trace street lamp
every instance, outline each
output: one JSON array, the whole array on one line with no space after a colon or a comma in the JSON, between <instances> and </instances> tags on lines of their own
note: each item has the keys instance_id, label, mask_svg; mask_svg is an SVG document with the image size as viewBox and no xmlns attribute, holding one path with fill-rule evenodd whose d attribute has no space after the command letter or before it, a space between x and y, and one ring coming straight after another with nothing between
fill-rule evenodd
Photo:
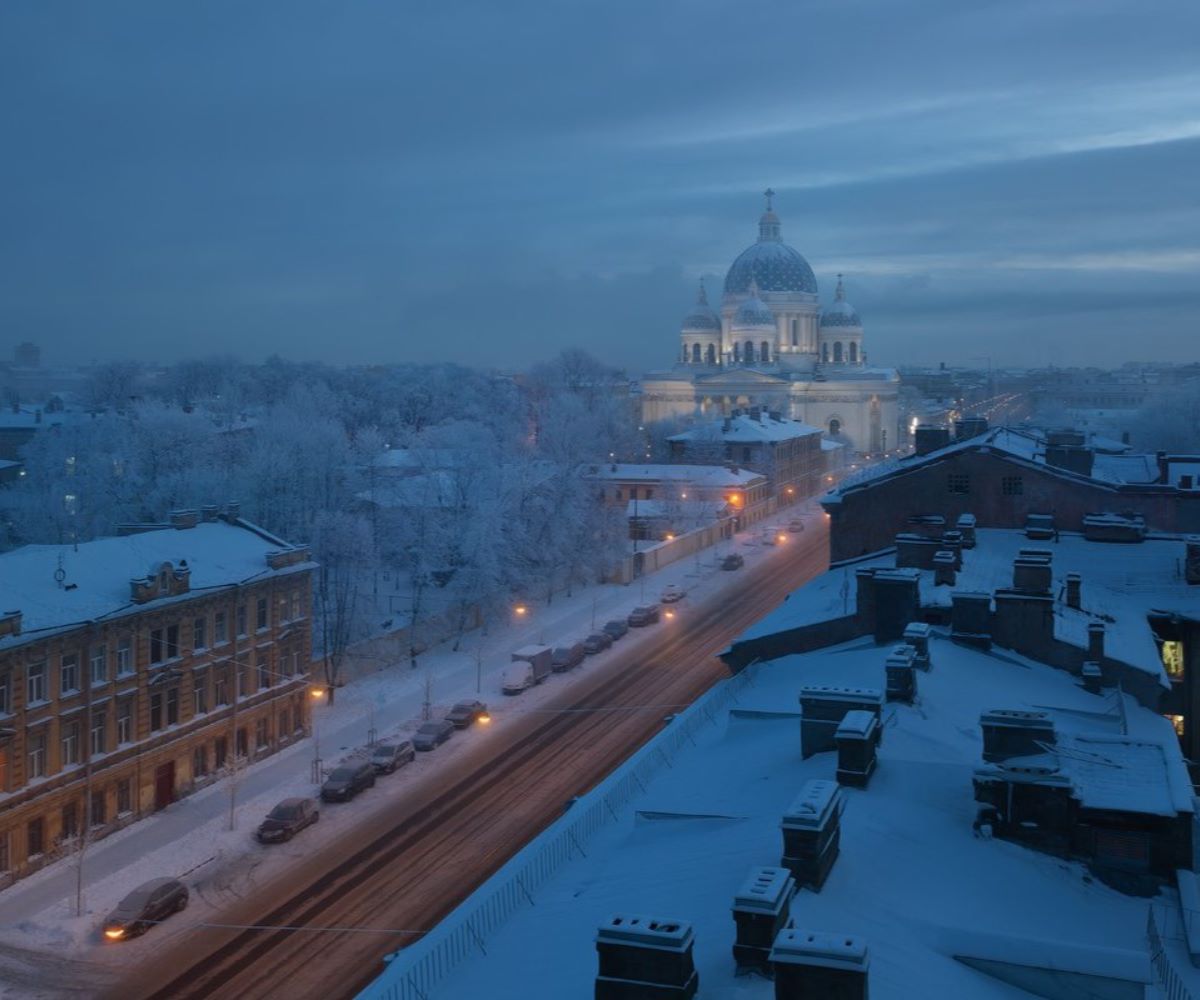
<instances>
[{"instance_id":1,"label":"street lamp","mask_svg":"<svg viewBox=\"0 0 1200 1000\"><path fill-rule=\"evenodd\" d=\"M314 755L312 765L312 780L314 784L321 785L321 764L319 736L319 720L315 710L316 705L324 696L323 689L313 686L310 690L310 696L314 703L314 710L311 715L313 727L314 749Z\"/></svg>"}]
</instances>

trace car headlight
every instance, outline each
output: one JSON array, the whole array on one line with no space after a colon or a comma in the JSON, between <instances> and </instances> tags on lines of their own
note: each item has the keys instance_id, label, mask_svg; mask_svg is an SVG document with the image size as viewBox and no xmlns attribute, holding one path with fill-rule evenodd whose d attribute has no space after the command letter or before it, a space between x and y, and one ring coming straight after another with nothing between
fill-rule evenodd
<instances>
[{"instance_id":1,"label":"car headlight","mask_svg":"<svg viewBox=\"0 0 1200 1000\"><path fill-rule=\"evenodd\" d=\"M111 928L104 931L105 937L111 940L117 940L124 936L124 929L120 928Z\"/></svg>"}]
</instances>

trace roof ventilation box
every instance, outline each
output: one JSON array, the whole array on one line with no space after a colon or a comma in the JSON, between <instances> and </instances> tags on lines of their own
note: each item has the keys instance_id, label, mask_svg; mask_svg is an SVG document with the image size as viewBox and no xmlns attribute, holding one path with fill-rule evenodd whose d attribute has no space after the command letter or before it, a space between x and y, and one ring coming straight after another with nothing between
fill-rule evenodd
<instances>
[{"instance_id":1,"label":"roof ventilation box","mask_svg":"<svg viewBox=\"0 0 1200 1000\"><path fill-rule=\"evenodd\" d=\"M914 665L923 670L931 669L930 639L932 635L932 626L925 622L910 622L905 628L902 634L904 641L914 649Z\"/></svg>"},{"instance_id":2,"label":"roof ventilation box","mask_svg":"<svg viewBox=\"0 0 1200 1000\"><path fill-rule=\"evenodd\" d=\"M599 970L595 983L595 1000L686 1000L696 995L700 981L693 960L694 933L690 924L682 921L618 913L600 925L596 938L596 946L599 958Z\"/></svg>"},{"instance_id":3,"label":"roof ventilation box","mask_svg":"<svg viewBox=\"0 0 1200 1000\"><path fill-rule=\"evenodd\" d=\"M835 736L838 752L837 780L840 785L862 788L866 786L876 764L879 726L874 713L863 711L853 711L847 713L838 727Z\"/></svg>"},{"instance_id":4,"label":"roof ventilation box","mask_svg":"<svg viewBox=\"0 0 1200 1000\"><path fill-rule=\"evenodd\" d=\"M762 867L753 869L735 896L732 911L737 933L732 952L739 972L754 970L769 974L769 956L775 938L788 922L791 901L796 891L795 881L787 869L778 867Z\"/></svg>"},{"instance_id":5,"label":"roof ventilation box","mask_svg":"<svg viewBox=\"0 0 1200 1000\"><path fill-rule=\"evenodd\" d=\"M884 698L883 692L876 688L859 688L821 685L802 688L799 698L802 713L801 730L802 757L806 759L816 753L836 750L835 733L848 711L863 710L871 712L880 723Z\"/></svg>"},{"instance_id":6,"label":"roof ventilation box","mask_svg":"<svg viewBox=\"0 0 1200 1000\"><path fill-rule=\"evenodd\" d=\"M929 454L949 445L950 441L950 432L948 428L924 424L919 424L916 428L914 434L915 455L921 456Z\"/></svg>"},{"instance_id":7,"label":"roof ventilation box","mask_svg":"<svg viewBox=\"0 0 1200 1000\"><path fill-rule=\"evenodd\" d=\"M955 438L960 441L979 436L988 431L988 422L985 417L975 416L967 416L955 421L954 425L955 431Z\"/></svg>"},{"instance_id":8,"label":"roof ventilation box","mask_svg":"<svg viewBox=\"0 0 1200 1000\"><path fill-rule=\"evenodd\" d=\"M869 953L866 944L860 939L845 935L808 932L789 926L778 935L770 956L775 972L775 1000L807 1000L814 997L823 1000L868 1000Z\"/></svg>"},{"instance_id":9,"label":"roof ventilation box","mask_svg":"<svg viewBox=\"0 0 1200 1000\"><path fill-rule=\"evenodd\" d=\"M843 799L841 790L835 782L814 779L806 782L800 793L782 817L781 825L784 848L781 865L790 871L798 887L807 887L819 892L839 853L840 833L840 816Z\"/></svg>"},{"instance_id":10,"label":"roof ventilation box","mask_svg":"<svg viewBox=\"0 0 1200 1000\"><path fill-rule=\"evenodd\" d=\"M992 710L981 714L980 721L983 737L983 760L992 763L1004 762L1017 758L1044 755L1056 742L1054 724L1048 713L1040 711L1006 710Z\"/></svg>"},{"instance_id":11,"label":"roof ventilation box","mask_svg":"<svg viewBox=\"0 0 1200 1000\"><path fill-rule=\"evenodd\" d=\"M915 669L915 650L907 644L902 644L895 647L886 658L885 667L887 680L886 697L888 701L899 701L910 705L915 698L917 689Z\"/></svg>"},{"instance_id":12,"label":"roof ventilation box","mask_svg":"<svg viewBox=\"0 0 1200 1000\"><path fill-rule=\"evenodd\" d=\"M964 513L957 516L955 528L962 535L962 544L963 548L974 548L976 545L976 530L977 520L975 515L971 513Z\"/></svg>"}]
</instances>

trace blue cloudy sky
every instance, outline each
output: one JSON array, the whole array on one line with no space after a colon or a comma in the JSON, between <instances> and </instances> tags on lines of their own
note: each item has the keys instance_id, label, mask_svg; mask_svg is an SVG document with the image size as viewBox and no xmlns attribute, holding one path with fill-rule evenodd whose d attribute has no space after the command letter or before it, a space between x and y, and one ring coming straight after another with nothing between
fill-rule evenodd
<instances>
[{"instance_id":1,"label":"blue cloudy sky","mask_svg":"<svg viewBox=\"0 0 1200 1000\"><path fill-rule=\"evenodd\" d=\"M702 275L715 294L730 260L755 237L763 187L775 187L786 239L811 261L827 299L838 270L865 319L869 354L878 362L1099 363L1200 356L1200 3L1045 0L868 2L856 0L612 1L168 0L9 0L0 10L0 357L22 338L39 342L50 362L136 356L159 360L232 351L249 360L272 354L350 362L444 359L515 368L574 344L634 371L673 359L679 322Z\"/></svg>"}]
</instances>

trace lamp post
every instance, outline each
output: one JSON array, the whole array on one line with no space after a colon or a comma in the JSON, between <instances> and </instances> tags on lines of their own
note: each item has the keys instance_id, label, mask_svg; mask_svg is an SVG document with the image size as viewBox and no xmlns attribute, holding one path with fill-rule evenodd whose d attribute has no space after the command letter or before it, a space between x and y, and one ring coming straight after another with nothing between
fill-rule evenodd
<instances>
[{"instance_id":1,"label":"lamp post","mask_svg":"<svg viewBox=\"0 0 1200 1000\"><path fill-rule=\"evenodd\" d=\"M314 755L312 765L312 780L314 784L321 785L321 765L319 727L319 721L316 709L324 694L321 688L313 686L310 690L310 696L313 702L313 710L311 714L314 744Z\"/></svg>"}]
</instances>

